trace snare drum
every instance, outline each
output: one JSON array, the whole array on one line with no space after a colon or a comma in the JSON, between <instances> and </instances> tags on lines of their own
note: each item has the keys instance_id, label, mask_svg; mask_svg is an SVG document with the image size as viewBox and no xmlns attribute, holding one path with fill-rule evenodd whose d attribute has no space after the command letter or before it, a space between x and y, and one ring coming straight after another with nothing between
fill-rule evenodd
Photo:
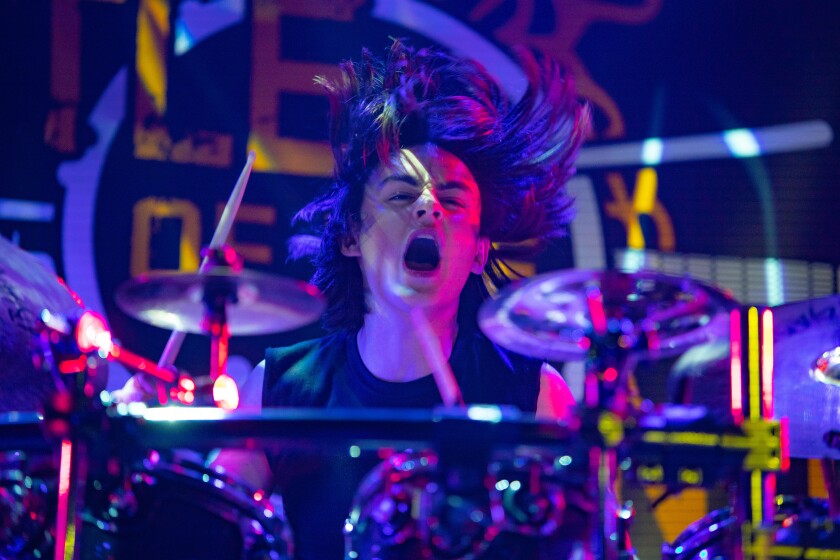
<instances>
[{"instance_id":1,"label":"snare drum","mask_svg":"<svg viewBox=\"0 0 840 560\"><path fill-rule=\"evenodd\" d=\"M84 527L83 554L84 558L149 559L260 559L285 560L292 557L293 547L289 528L279 497L268 497L216 471L183 460L168 462L160 460L158 454L153 452L140 468L134 469L122 485L108 493L103 504L89 503Z\"/></svg>"},{"instance_id":2,"label":"snare drum","mask_svg":"<svg viewBox=\"0 0 840 560\"><path fill-rule=\"evenodd\" d=\"M774 518L772 540L767 555L767 559L778 560L796 558L840 558L840 520L830 518L825 500L811 498L799 499L780 497L777 501L777 509ZM740 527L732 509L728 507L714 511L691 525L671 543L662 544L662 560L728 560L736 546L740 546Z\"/></svg>"},{"instance_id":3,"label":"snare drum","mask_svg":"<svg viewBox=\"0 0 840 560\"><path fill-rule=\"evenodd\" d=\"M662 560L690 560L694 559L711 560L725 560L729 558L731 549L736 546L739 528L736 518L731 508L724 508L714 511L688 526L672 543L664 543L662 547Z\"/></svg>"}]
</instances>

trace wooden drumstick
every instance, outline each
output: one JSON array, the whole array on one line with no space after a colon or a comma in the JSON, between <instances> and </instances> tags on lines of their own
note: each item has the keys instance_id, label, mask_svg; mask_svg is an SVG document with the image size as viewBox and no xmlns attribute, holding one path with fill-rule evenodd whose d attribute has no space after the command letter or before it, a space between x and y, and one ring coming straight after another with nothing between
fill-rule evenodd
<instances>
[{"instance_id":1,"label":"wooden drumstick","mask_svg":"<svg viewBox=\"0 0 840 560\"><path fill-rule=\"evenodd\" d=\"M419 308L413 308L410 313L411 318L416 330L419 341L427 358L431 362L433 376L441 396L443 402L446 407L464 406L463 398L453 372L447 360L444 356L437 338L434 334L428 321Z\"/></svg>"},{"instance_id":2,"label":"wooden drumstick","mask_svg":"<svg viewBox=\"0 0 840 560\"><path fill-rule=\"evenodd\" d=\"M237 181L221 216L209 246L210 250L220 248L227 239L240 205L256 156L255 151L250 151L243 169ZM158 367L167 367L173 365L187 333L177 330L172 332L168 341L158 362ZM205 256L199 268L199 273L205 273L209 265L209 259Z\"/></svg>"}]
</instances>

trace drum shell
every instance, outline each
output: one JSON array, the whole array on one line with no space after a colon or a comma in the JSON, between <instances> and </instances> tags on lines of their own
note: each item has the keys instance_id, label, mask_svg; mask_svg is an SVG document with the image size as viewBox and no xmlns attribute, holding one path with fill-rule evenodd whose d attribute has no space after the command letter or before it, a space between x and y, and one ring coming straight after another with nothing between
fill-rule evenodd
<instances>
[{"instance_id":1,"label":"drum shell","mask_svg":"<svg viewBox=\"0 0 840 560\"><path fill-rule=\"evenodd\" d=\"M0 452L0 558L14 558L20 560L51 557L54 545L54 535L52 529L56 508L55 478L50 457L32 457L18 451Z\"/></svg>"},{"instance_id":2,"label":"drum shell","mask_svg":"<svg viewBox=\"0 0 840 560\"><path fill-rule=\"evenodd\" d=\"M292 539L279 496L265 497L229 477L189 461L164 461L148 459L125 476L113 477L91 476L87 483L80 538L81 558L123 560L146 559L260 559L283 560L292 559L293 550ZM19 452L0 453L0 557L21 560L52 557L54 553L58 475L52 457L29 457ZM150 457L160 457L155 451Z\"/></svg>"},{"instance_id":3,"label":"drum shell","mask_svg":"<svg viewBox=\"0 0 840 560\"><path fill-rule=\"evenodd\" d=\"M770 560L779 560L793 558L819 558L840 556L840 520L829 518L827 502L823 499L779 497L771 531L772 537L766 557ZM727 507L711 512L691 525L672 542L663 544L662 551L662 560L726 560L731 557L731 551L740 546L741 538L739 525L731 507Z\"/></svg>"},{"instance_id":4,"label":"drum shell","mask_svg":"<svg viewBox=\"0 0 840 560\"><path fill-rule=\"evenodd\" d=\"M111 489L104 501L97 503L91 500L85 516L83 552L85 558L114 558L118 560L208 558L230 559L235 558L285 560L292 557L293 549L291 536L279 497L267 498L233 479L211 469L186 461L169 462L145 460L141 468L133 469L120 486Z\"/></svg>"},{"instance_id":5,"label":"drum shell","mask_svg":"<svg viewBox=\"0 0 840 560\"><path fill-rule=\"evenodd\" d=\"M409 559L472 559L481 560L523 558L536 560L560 558L590 558L588 538L592 511L592 502L576 479L556 468L554 459L530 454L506 454L482 465L448 465L442 468L435 452L397 453L376 467L360 485L346 528L346 558ZM463 523L459 535L471 535L472 542L460 541L457 547L440 547L440 543L447 543L445 532L435 526L441 519L452 518L453 503L466 510L459 513ZM452 478L463 477L466 472L473 477L471 483L451 483ZM431 525L424 516L434 519Z\"/></svg>"}]
</instances>

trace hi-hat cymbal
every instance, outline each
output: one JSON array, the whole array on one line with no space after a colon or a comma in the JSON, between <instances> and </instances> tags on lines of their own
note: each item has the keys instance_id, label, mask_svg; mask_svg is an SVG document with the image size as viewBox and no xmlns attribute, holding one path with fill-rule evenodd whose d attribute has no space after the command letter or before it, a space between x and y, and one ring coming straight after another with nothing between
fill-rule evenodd
<instances>
[{"instance_id":1,"label":"hi-hat cymbal","mask_svg":"<svg viewBox=\"0 0 840 560\"><path fill-rule=\"evenodd\" d=\"M325 302L315 287L297 280L251 271L235 272L226 267L220 267L208 273L157 273L142 275L128 281L118 288L115 295L116 304L130 316L157 327L191 333L209 334L208 309L204 299L208 291L228 289L231 295L226 306L226 322L231 335L254 335L285 331L301 327L316 320L324 310Z\"/></svg>"},{"instance_id":2,"label":"hi-hat cymbal","mask_svg":"<svg viewBox=\"0 0 840 560\"><path fill-rule=\"evenodd\" d=\"M544 274L514 284L503 290L498 298L485 303L478 314L480 327L490 339L502 346L525 355L552 360L579 360L589 351L592 333L602 321L609 330L626 337L618 342L628 351L645 350L649 355L660 357L676 354L696 344L729 335L726 312L737 305L735 301L717 289L692 279L651 272L628 273L615 271L568 270ZM603 317L593 317L592 302L593 297L600 303L594 313Z\"/></svg>"},{"instance_id":3,"label":"hi-hat cymbal","mask_svg":"<svg viewBox=\"0 0 840 560\"><path fill-rule=\"evenodd\" d=\"M817 363L826 352L831 352L840 346L840 295L781 305L773 308L774 326L774 389L775 417L788 417L791 457L816 458L826 457L840 459L840 450L830 449L823 440L824 434L831 430L840 430L840 386L821 374Z\"/></svg>"}]
</instances>

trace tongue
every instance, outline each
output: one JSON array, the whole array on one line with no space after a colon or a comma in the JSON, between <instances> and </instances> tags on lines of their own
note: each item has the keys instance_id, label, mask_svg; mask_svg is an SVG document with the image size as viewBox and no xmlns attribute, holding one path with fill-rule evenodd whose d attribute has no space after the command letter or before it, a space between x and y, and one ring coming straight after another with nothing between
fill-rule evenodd
<instances>
[{"instance_id":1,"label":"tongue","mask_svg":"<svg viewBox=\"0 0 840 560\"><path fill-rule=\"evenodd\" d=\"M419 271L430 271L435 270L438 266L440 261L440 257L437 245L432 239L426 238L415 238L410 243L406 251L404 259L408 269Z\"/></svg>"}]
</instances>

